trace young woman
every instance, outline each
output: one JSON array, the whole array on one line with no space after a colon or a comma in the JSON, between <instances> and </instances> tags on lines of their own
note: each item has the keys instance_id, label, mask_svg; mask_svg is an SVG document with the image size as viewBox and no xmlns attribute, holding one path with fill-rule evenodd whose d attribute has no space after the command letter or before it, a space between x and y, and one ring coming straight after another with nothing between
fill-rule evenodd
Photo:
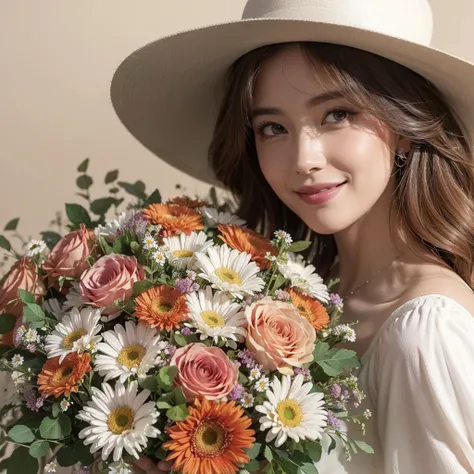
<instances>
[{"instance_id":1,"label":"young woman","mask_svg":"<svg viewBox=\"0 0 474 474\"><path fill-rule=\"evenodd\" d=\"M315 242L309 257L324 278L340 277L339 294L343 297L346 321L358 320L355 349L363 360L359 378L374 418L368 427L369 441L377 452L372 456L360 454L348 462L339 448L318 465L319 473L453 474L474 472L474 409L471 403L474 386L474 294L474 163L470 134L474 125L474 66L428 47L432 21L428 4L422 0L363 0L355 1L255 0L248 2L243 21L186 32L149 45L126 60L115 74L111 95L117 112L130 131L158 156L199 177L203 177L204 151L208 147L213 178L232 191L239 203L239 213L253 227L269 234L282 227L296 238L308 238ZM151 472L162 472L151 461L144 459L138 465Z\"/></svg>"}]
</instances>

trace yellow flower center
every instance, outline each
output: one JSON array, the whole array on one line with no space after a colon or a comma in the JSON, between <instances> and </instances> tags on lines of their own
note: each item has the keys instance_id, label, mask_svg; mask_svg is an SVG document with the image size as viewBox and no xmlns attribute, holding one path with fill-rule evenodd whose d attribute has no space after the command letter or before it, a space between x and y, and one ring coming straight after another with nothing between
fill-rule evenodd
<instances>
[{"instance_id":1,"label":"yellow flower center","mask_svg":"<svg viewBox=\"0 0 474 474\"><path fill-rule=\"evenodd\" d=\"M157 299L152 302L152 310L158 313L167 312L171 310L173 306L171 305L166 301L159 299Z\"/></svg>"},{"instance_id":2,"label":"yellow flower center","mask_svg":"<svg viewBox=\"0 0 474 474\"><path fill-rule=\"evenodd\" d=\"M228 283L240 285L242 284L242 280L239 274L235 271L226 267L221 267L216 270L216 275L223 281Z\"/></svg>"},{"instance_id":3,"label":"yellow flower center","mask_svg":"<svg viewBox=\"0 0 474 474\"><path fill-rule=\"evenodd\" d=\"M121 364L131 369L137 367L141 362L145 354L145 348L139 345L130 345L123 348L120 352L116 360Z\"/></svg>"},{"instance_id":4,"label":"yellow flower center","mask_svg":"<svg viewBox=\"0 0 474 474\"><path fill-rule=\"evenodd\" d=\"M64 348L68 349L72 349L75 342L79 340L82 336L87 335L87 330L86 330L82 328L81 329L77 329L73 331L66 336L63 341L63 344Z\"/></svg>"},{"instance_id":5,"label":"yellow flower center","mask_svg":"<svg viewBox=\"0 0 474 474\"><path fill-rule=\"evenodd\" d=\"M188 250L180 249L182 250L177 250L173 251L173 255L177 258L187 258L192 257L194 253L192 251Z\"/></svg>"},{"instance_id":6,"label":"yellow flower center","mask_svg":"<svg viewBox=\"0 0 474 474\"><path fill-rule=\"evenodd\" d=\"M277 412L281 422L287 427L293 428L300 425L303 419L303 412L300 405L294 400L288 399L280 402L277 407Z\"/></svg>"},{"instance_id":7,"label":"yellow flower center","mask_svg":"<svg viewBox=\"0 0 474 474\"><path fill-rule=\"evenodd\" d=\"M232 441L232 435L220 422L211 420L203 420L196 428L191 438L191 448L194 454L201 458L214 458L221 455L225 451Z\"/></svg>"},{"instance_id":8,"label":"yellow flower center","mask_svg":"<svg viewBox=\"0 0 474 474\"><path fill-rule=\"evenodd\" d=\"M222 327L225 325L225 321L223 317L214 311L208 310L206 311L201 312L201 316L208 326L212 328L218 327Z\"/></svg>"},{"instance_id":9,"label":"yellow flower center","mask_svg":"<svg viewBox=\"0 0 474 474\"><path fill-rule=\"evenodd\" d=\"M133 425L134 418L132 409L127 406L123 406L113 409L108 417L107 424L110 431L115 434L120 434L127 430L131 429Z\"/></svg>"},{"instance_id":10,"label":"yellow flower center","mask_svg":"<svg viewBox=\"0 0 474 474\"><path fill-rule=\"evenodd\" d=\"M60 367L54 374L52 378L52 380L53 384L58 385L63 385L67 380L73 372L73 368L71 367Z\"/></svg>"}]
</instances>

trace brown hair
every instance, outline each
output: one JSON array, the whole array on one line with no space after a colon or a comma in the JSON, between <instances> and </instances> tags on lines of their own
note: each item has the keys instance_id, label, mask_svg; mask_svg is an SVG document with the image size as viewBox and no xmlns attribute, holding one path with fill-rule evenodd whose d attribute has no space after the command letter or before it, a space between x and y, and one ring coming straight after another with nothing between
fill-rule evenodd
<instances>
[{"instance_id":1,"label":"brown hair","mask_svg":"<svg viewBox=\"0 0 474 474\"><path fill-rule=\"evenodd\" d=\"M253 50L236 61L229 70L226 80L224 95L209 152L210 164L216 176L234 195L238 203L237 213L248 222L249 226L269 236L277 229L285 229L297 240L308 238L314 242L307 256L312 261L321 275L325 277L337 253L333 236L314 234L276 195L263 176L258 163L250 117L255 82L264 63L290 46L298 45L310 63L321 71L330 84L338 86L349 101L359 108L368 111L381 120L396 133L411 140L412 148L405 161L396 163L394 170L396 181L395 201L402 224L415 238L463 278L470 286L474 286L473 264L474 260L474 168L471 146L454 113L436 87L416 73L388 59L363 51L339 45L306 42L272 45Z\"/></svg>"}]
</instances>

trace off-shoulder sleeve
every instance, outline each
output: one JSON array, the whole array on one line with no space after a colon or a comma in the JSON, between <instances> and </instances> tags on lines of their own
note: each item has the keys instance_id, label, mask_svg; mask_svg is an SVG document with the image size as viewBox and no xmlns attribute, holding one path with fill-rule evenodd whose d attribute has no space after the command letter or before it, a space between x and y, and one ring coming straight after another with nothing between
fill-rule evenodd
<instances>
[{"instance_id":1,"label":"off-shoulder sleeve","mask_svg":"<svg viewBox=\"0 0 474 474\"><path fill-rule=\"evenodd\" d=\"M385 474L474 474L474 317L454 300L442 296L432 295L416 299L417 303L410 306L394 319L376 342L372 375L376 380L376 392L372 396L376 405L376 415L380 440L383 446Z\"/></svg>"}]
</instances>

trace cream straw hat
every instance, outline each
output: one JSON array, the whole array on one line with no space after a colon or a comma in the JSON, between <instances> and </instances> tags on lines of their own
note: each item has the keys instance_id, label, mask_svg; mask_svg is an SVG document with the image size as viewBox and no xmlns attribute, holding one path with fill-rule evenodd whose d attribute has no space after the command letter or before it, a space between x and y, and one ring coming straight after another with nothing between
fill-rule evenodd
<instances>
[{"instance_id":1,"label":"cream straw hat","mask_svg":"<svg viewBox=\"0 0 474 474\"><path fill-rule=\"evenodd\" d=\"M432 34L432 14L428 0L249 0L239 21L224 23L186 31L159 39L135 51L123 61L116 71L111 84L111 99L116 112L125 126L146 148L171 165L195 177L211 183L216 183L207 164L207 154L223 90L223 78L230 65L245 53L262 46L276 43L306 41L340 44L374 53L406 66L431 81L445 96L470 134L474 127L474 65L430 46Z\"/></svg>"}]
</instances>

